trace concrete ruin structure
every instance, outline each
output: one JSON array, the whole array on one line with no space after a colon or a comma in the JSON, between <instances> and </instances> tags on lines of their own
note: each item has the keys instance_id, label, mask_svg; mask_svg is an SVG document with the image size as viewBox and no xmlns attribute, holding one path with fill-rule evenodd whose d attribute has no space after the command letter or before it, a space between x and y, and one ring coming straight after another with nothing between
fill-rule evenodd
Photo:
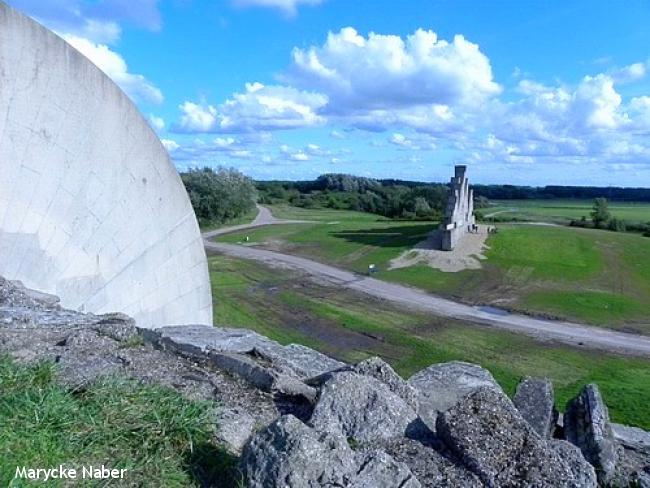
<instances>
[{"instance_id":1,"label":"concrete ruin structure","mask_svg":"<svg viewBox=\"0 0 650 488\"><path fill-rule=\"evenodd\" d=\"M475 224L473 197L473 191L469 187L469 182L466 176L466 166L458 164L455 168L455 175L451 178L450 185L450 192L443 222L441 225L442 237L442 250L450 251L454 249L458 242L466 233L470 232Z\"/></svg>"},{"instance_id":2,"label":"concrete ruin structure","mask_svg":"<svg viewBox=\"0 0 650 488\"><path fill-rule=\"evenodd\" d=\"M122 312L134 317L140 327L193 323L212 324L212 301L207 262L200 231L190 202L179 176L159 138L126 95L101 70L57 35L0 1L0 276L20 281L27 287L58 295L64 307L93 313Z\"/></svg>"}]
</instances>

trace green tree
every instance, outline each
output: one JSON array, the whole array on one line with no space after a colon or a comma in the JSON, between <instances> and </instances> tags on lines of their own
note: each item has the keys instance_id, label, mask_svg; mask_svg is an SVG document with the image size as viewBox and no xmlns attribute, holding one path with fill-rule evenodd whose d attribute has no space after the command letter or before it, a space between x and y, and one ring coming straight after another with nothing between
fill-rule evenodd
<instances>
[{"instance_id":1,"label":"green tree","mask_svg":"<svg viewBox=\"0 0 650 488\"><path fill-rule=\"evenodd\" d=\"M431 214L432 210L427 201L424 197L416 197L414 204L414 211L417 217L423 217L427 216Z\"/></svg>"},{"instance_id":2,"label":"green tree","mask_svg":"<svg viewBox=\"0 0 650 488\"><path fill-rule=\"evenodd\" d=\"M191 169L181 175L196 215L200 223L204 224L211 223L222 223L240 216L251 210L254 206L257 199L257 193L252 180L235 169L219 167L216 171L208 167L200 169Z\"/></svg>"},{"instance_id":3,"label":"green tree","mask_svg":"<svg viewBox=\"0 0 650 488\"><path fill-rule=\"evenodd\" d=\"M593 208L591 214L592 220L595 226L600 228L606 226L611 219L611 214L608 208L608 202L606 198L596 198L594 201Z\"/></svg>"}]
</instances>

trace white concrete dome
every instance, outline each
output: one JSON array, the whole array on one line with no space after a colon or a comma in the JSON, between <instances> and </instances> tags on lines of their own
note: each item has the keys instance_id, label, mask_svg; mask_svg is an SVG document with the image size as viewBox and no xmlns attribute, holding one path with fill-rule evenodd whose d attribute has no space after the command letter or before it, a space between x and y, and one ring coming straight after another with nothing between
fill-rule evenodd
<instances>
[{"instance_id":1,"label":"white concrete dome","mask_svg":"<svg viewBox=\"0 0 650 488\"><path fill-rule=\"evenodd\" d=\"M182 182L159 139L128 97L98 68L58 36L0 1L0 277L22 281L27 287L58 295L63 306L96 313L119 311L133 316L140 326L153 327L169 324L212 324L212 301L206 257L197 221Z\"/></svg>"}]
</instances>

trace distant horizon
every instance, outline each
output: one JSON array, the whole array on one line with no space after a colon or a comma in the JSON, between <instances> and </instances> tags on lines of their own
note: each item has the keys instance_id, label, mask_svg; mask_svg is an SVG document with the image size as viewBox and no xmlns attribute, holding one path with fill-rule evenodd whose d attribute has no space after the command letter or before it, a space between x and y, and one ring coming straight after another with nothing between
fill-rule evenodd
<instances>
[{"instance_id":1,"label":"distant horizon","mask_svg":"<svg viewBox=\"0 0 650 488\"><path fill-rule=\"evenodd\" d=\"M286 179L276 178L264 179L254 178L246 173L242 173L253 179L256 182L294 182L313 181L322 176L329 174L340 174L362 178L368 178L380 181L392 180L412 183L435 184L441 184L445 185L449 183L449 179L453 176L453 171L446 181L436 180L408 179L389 177L380 177L378 178L343 172L327 172L320 174L313 178L293 179ZM510 185L517 187L529 187L533 188L556 187L602 188L634 189L637 190L650 190L650 186L630 186L608 185L591 185L559 184L554 183L544 184L525 184L502 183L496 182L494 183L476 182L471 178L471 174L468 175L470 186L474 185L491 186L489 185L502 186ZM193 169L201 169L206 166L199 165L188 168L179 169L180 173ZM214 167L208 166L213 169L218 169L219 165ZM223 168L228 166L220 165Z\"/></svg>"},{"instance_id":2,"label":"distant horizon","mask_svg":"<svg viewBox=\"0 0 650 488\"><path fill-rule=\"evenodd\" d=\"M579 0L572 2L478 2L471 0L417 0L396 3L389 0L238 0L178 1L68 0L61 2L6 0L57 33L111 77L139 107L179 170L195 165L232 166L257 179L309 179L326 172L351 173L380 179L443 180L455 162L473 165L472 179L489 185L501 180L516 185L608 186L631 187L650 178L650 3L640 0L617 4Z\"/></svg>"}]
</instances>

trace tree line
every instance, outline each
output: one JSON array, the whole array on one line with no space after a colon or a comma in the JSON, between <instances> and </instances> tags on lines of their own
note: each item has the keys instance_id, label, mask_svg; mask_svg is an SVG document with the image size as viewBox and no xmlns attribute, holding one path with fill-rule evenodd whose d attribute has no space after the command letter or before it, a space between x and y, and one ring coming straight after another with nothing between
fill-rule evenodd
<instances>
[{"instance_id":1,"label":"tree line","mask_svg":"<svg viewBox=\"0 0 650 488\"><path fill-rule=\"evenodd\" d=\"M286 203L295 206L307 208L327 208L367 212L390 218L419 219L441 219L447 201L448 185L423 183L415 184L404 184L396 180L380 180L343 174L325 174L312 181L259 181L257 185L261 203L267 204Z\"/></svg>"},{"instance_id":2,"label":"tree line","mask_svg":"<svg viewBox=\"0 0 650 488\"><path fill-rule=\"evenodd\" d=\"M190 170L180 174L201 225L222 224L238 218L253 210L257 201L263 204L275 204L282 203L305 208L326 208L367 212L390 218L440 220L443 216L449 193L448 184L418 182L389 179L382 180L343 174L326 174L309 181L254 181L235 169L221 167L216 170L207 167ZM612 195L621 200L650 201L650 189L634 188L562 187L553 186L533 187L503 185L473 185L476 209L488 208L490 198L503 200L515 199L585 198L596 194L590 220L585 216L570 223L574 226L608 229L614 231L630 231L643 232L650 235L650 224L629 223L612 216L608 208L608 198L603 195Z\"/></svg>"}]
</instances>

